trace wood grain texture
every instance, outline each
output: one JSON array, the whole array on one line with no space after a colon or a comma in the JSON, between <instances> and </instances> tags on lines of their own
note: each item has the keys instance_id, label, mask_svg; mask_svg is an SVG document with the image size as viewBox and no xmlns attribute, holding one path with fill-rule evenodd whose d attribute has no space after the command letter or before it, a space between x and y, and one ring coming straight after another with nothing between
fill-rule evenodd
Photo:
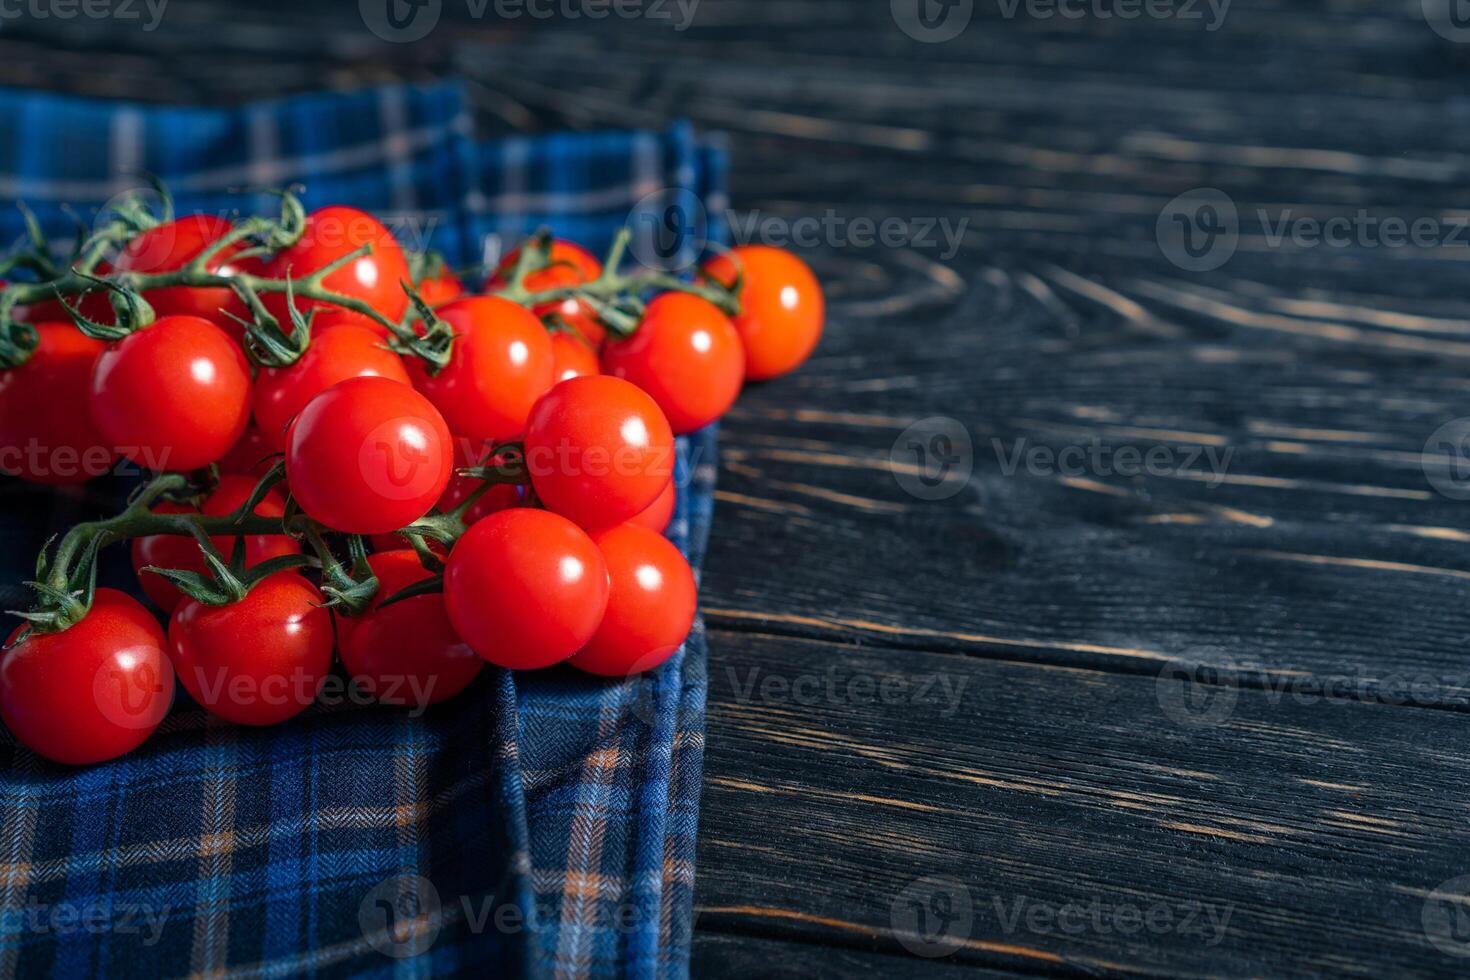
<instances>
[{"instance_id":1,"label":"wood grain texture","mask_svg":"<svg viewBox=\"0 0 1470 980\"><path fill-rule=\"evenodd\" d=\"M1470 246L1470 130L1462 125L1467 47L1440 38L1415 4L1234 2L1214 30L1186 18L1039 17L977 2L974 23L948 44L920 44L897 29L886 2L702 0L687 31L650 18L477 18L446 0L442 25L418 44L386 45L366 34L351 5L269 1L244 9L213 2L178 4L154 33L84 22L8 23L0 41L0 82L166 101L227 102L319 86L468 75L484 132L664 125L677 116L732 133L732 201L738 238L813 215L827 222L806 254L827 283L832 315L822 348L797 376L750 388L724 427L719 512L703 583L712 678L696 975L1016 972L1031 975L1461 975L1468 960L1431 943L1423 918L1438 884L1467 873L1469 510L1433 485L1459 462L1454 445L1427 442L1442 422L1470 414L1470 303L1462 287ZM1175 196L1200 187L1226 193L1241 218L1235 251L1219 269L1192 273L1171 262L1158 243L1159 218ZM940 960L914 956L893 910L916 880L938 873L959 881L974 902L965 943ZM912 424L950 418L971 440L969 481L944 501L913 496ZM1230 912L1224 933L1044 927L1048 909L1105 907ZM898 699L793 694L828 674L910 685ZM931 236L895 247L854 243L852 222L890 220ZM1346 220L1353 237L1339 246L1279 234L1304 220ZM1385 242L1381 221L1429 221L1430 239L1414 246ZM942 678L964 690L954 711L932 698ZM1083 457L1067 472L1031 451Z\"/></svg>"}]
</instances>

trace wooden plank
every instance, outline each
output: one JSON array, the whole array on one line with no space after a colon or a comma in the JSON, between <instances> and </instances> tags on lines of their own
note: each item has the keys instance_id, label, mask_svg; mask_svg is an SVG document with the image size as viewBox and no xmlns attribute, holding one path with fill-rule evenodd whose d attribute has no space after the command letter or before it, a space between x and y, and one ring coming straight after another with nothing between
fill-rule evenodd
<instances>
[{"instance_id":1,"label":"wooden plank","mask_svg":"<svg viewBox=\"0 0 1470 980\"><path fill-rule=\"evenodd\" d=\"M1454 712L1363 704L1304 704L1254 691L1236 691L1227 703L1189 700L1151 678L716 631L711 637L711 704L696 904L700 931L746 930L765 936L904 955L914 920L905 896L949 912L956 949L944 961L1034 972L1074 974L1427 976L1462 971L1470 944L1442 938L1452 956L1428 939L1424 920L1448 908L1429 898L1440 884L1469 873L1470 752L1464 748L1470 720ZM937 885L914 885L932 875L952 882L970 901L969 915Z\"/></svg>"},{"instance_id":2,"label":"wooden plank","mask_svg":"<svg viewBox=\"0 0 1470 980\"><path fill-rule=\"evenodd\" d=\"M1025 975L939 960L926 960L903 955L888 955L834 945L818 945L749 934L702 931L696 933L692 943L691 975L698 977L771 978L778 980L824 980L862 976L905 978L915 977L927 980L981 980Z\"/></svg>"}]
</instances>

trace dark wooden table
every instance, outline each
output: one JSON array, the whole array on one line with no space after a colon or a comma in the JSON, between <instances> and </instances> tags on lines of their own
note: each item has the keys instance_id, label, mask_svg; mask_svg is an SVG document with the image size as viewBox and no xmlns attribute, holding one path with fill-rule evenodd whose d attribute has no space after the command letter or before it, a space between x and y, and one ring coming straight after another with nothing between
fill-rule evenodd
<instances>
[{"instance_id":1,"label":"dark wooden table","mask_svg":"<svg viewBox=\"0 0 1470 980\"><path fill-rule=\"evenodd\" d=\"M797 376L748 390L725 429L719 512L702 591L711 645L711 694L697 902L696 975L1463 975L1470 966L1470 611L1470 517L1464 431L1439 426L1470 414L1470 134L1464 32L1434 4L1269 3L1134 5L983 3L953 41L926 44L903 2L702 0L687 31L657 17L467 18L462 0L444 0L446 21L417 45L377 44L346 5L179 3L151 34L89 23L0 27L0 82L154 98L218 101L321 84L459 73L472 77L487 129L656 125L681 115L733 134L733 207L780 233L803 215L824 219L806 253L828 284L832 315L822 349ZM864 244L862 221L888 221L889 241Z\"/></svg>"}]
</instances>

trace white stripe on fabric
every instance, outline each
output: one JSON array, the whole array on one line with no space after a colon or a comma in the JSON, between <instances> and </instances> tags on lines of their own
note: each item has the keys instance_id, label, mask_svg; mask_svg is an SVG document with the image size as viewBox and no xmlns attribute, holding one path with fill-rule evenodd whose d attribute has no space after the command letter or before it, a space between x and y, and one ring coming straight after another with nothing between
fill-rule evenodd
<instances>
[{"instance_id":1,"label":"white stripe on fabric","mask_svg":"<svg viewBox=\"0 0 1470 980\"><path fill-rule=\"evenodd\" d=\"M306 171L316 170L328 175L347 170L379 165L384 157L384 143L373 142L293 159L264 160L251 164L239 164L169 178L170 188L177 192L202 193L227 191L260 177L261 182L269 186L281 183ZM0 176L0 197L67 202L97 200L107 197L113 192L115 182L96 180L57 180L4 174ZM399 135L402 152L417 152L445 141L448 135L443 127L416 129Z\"/></svg>"},{"instance_id":2,"label":"white stripe on fabric","mask_svg":"<svg viewBox=\"0 0 1470 980\"><path fill-rule=\"evenodd\" d=\"M109 175L107 196L124 193L136 187L138 174L144 169L144 120L141 112L132 108L121 108L112 116L109 137Z\"/></svg>"},{"instance_id":3,"label":"white stripe on fabric","mask_svg":"<svg viewBox=\"0 0 1470 980\"><path fill-rule=\"evenodd\" d=\"M248 145L247 182L250 187L262 190L256 197L254 209L257 213L268 213L279 207L275 199L263 191L271 186L271 165L279 158L280 140L277 115L264 105L256 105L249 108L247 141Z\"/></svg>"},{"instance_id":4,"label":"white stripe on fabric","mask_svg":"<svg viewBox=\"0 0 1470 980\"><path fill-rule=\"evenodd\" d=\"M393 208L400 211L415 211L419 206L417 189L414 185L412 167L412 148L401 137L408 125L408 115L404 91L396 86L378 89L377 97L379 124L384 135L383 142Z\"/></svg>"}]
</instances>

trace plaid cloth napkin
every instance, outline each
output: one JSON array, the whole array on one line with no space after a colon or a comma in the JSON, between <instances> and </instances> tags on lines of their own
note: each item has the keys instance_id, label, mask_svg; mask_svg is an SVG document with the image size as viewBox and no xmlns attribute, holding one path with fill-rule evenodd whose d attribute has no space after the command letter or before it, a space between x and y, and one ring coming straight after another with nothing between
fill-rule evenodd
<instances>
[{"instance_id":1,"label":"plaid cloth napkin","mask_svg":"<svg viewBox=\"0 0 1470 980\"><path fill-rule=\"evenodd\" d=\"M657 673L623 683L602 682L563 668L523 675L488 669L467 693L418 717L373 705L318 705L289 724L257 731L214 722L184 696L153 740L125 759L77 771L48 765L4 735L0 750L0 975L178 976L187 974L395 976L473 974L681 976L688 972L695 834L701 781L706 675L703 627L699 622L684 649ZM541 224L601 249L646 194L685 194L722 214L723 156L680 125L665 133L619 132L474 143L464 94L453 84L310 96L225 110L146 107L0 90L0 199L28 201L50 233L66 236L74 224L60 205L97 206L151 171L167 180L181 212L271 208L272 198L229 191L304 182L308 207L336 201L374 210L412 247L431 246L464 265ZM16 609L36 551L50 532L115 508L122 481L115 477L72 491L42 490L0 478L0 601ZM712 429L680 441L678 510L669 534L699 568L711 515L717 439ZM128 588L126 549L114 549L103 577ZM20 215L3 209L0 235L20 236ZM402 927L415 914L424 917L417 933Z\"/></svg>"}]
</instances>

